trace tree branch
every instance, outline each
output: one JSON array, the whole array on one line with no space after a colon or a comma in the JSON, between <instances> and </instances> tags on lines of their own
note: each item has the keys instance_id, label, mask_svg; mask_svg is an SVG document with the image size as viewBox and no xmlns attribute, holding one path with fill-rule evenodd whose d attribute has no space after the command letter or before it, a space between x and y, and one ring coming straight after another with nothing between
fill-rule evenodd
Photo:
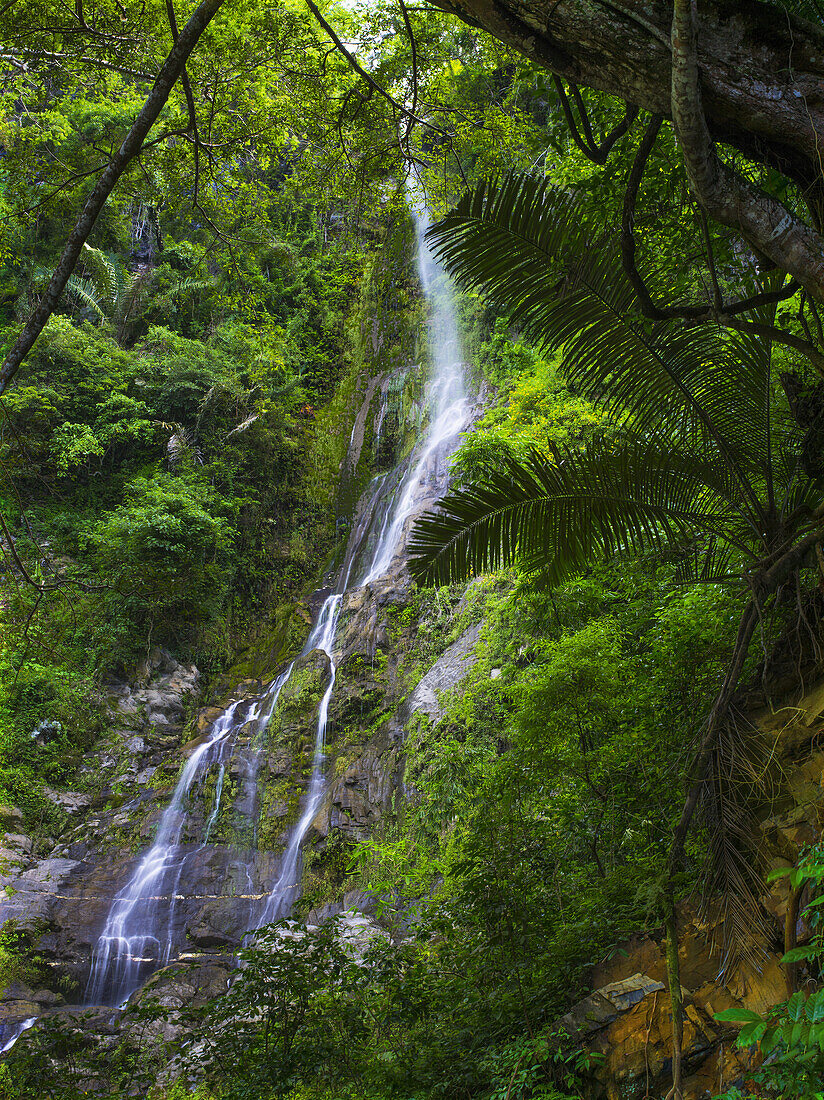
<instances>
[{"instance_id":1,"label":"tree branch","mask_svg":"<svg viewBox=\"0 0 824 1100\"><path fill-rule=\"evenodd\" d=\"M718 156L704 116L698 69L693 0L674 0L672 31L672 72L671 105L673 125L681 147L691 188L699 203L714 220L736 228L751 246L797 280L814 297L824 301L824 238L797 217L778 200L751 184L722 162Z\"/></svg>"},{"instance_id":2,"label":"tree branch","mask_svg":"<svg viewBox=\"0 0 824 1100\"><path fill-rule=\"evenodd\" d=\"M603 140L600 144L596 143L583 98L576 83L569 82L580 115L584 136L582 137L575 122L567 94L559 77L553 74L553 82L574 142L589 160L600 166L606 164L610 152L618 140L628 131L638 114L638 109L631 104L627 104L624 118Z\"/></svg>"},{"instance_id":3,"label":"tree branch","mask_svg":"<svg viewBox=\"0 0 824 1100\"><path fill-rule=\"evenodd\" d=\"M201 0L175 43L138 115L120 147L112 156L107 167L90 194L69 236L58 264L40 301L0 367L0 396L5 391L54 311L79 258L83 245L87 240L106 201L126 168L142 149L145 139L159 115L188 58L206 27L225 0Z\"/></svg>"},{"instance_id":4,"label":"tree branch","mask_svg":"<svg viewBox=\"0 0 824 1100\"><path fill-rule=\"evenodd\" d=\"M305 0L308 7L355 73L359 76L409 122L408 131L413 123L417 123L442 137L447 141L455 156L459 173L465 185L466 181L461 164L453 145L451 136L447 132L423 118L400 103L360 65L355 56L347 48L312 0Z\"/></svg>"},{"instance_id":5,"label":"tree branch","mask_svg":"<svg viewBox=\"0 0 824 1100\"><path fill-rule=\"evenodd\" d=\"M406 5L403 0L398 0L409 40L411 53L412 77L412 100L411 115L407 122L405 141L409 141L413 123L413 119L417 111L419 88L418 76L417 45Z\"/></svg>"},{"instance_id":6,"label":"tree branch","mask_svg":"<svg viewBox=\"0 0 824 1100\"><path fill-rule=\"evenodd\" d=\"M634 231L637 196L647 163L662 123L661 115L653 115L646 128L629 173L622 213L620 244L623 269L635 293L642 314L651 320L662 321L679 319L693 323L714 321L725 327L738 331L750 331L791 347L803 354L824 377L824 356L811 342L777 327L741 319L737 315L790 298L799 290L799 283L792 279L785 285L773 291L765 291L737 301L723 302L717 282L709 238L708 227L704 225L707 256L713 282L714 300L712 304L688 304L664 307L656 303L637 266Z\"/></svg>"}]
</instances>

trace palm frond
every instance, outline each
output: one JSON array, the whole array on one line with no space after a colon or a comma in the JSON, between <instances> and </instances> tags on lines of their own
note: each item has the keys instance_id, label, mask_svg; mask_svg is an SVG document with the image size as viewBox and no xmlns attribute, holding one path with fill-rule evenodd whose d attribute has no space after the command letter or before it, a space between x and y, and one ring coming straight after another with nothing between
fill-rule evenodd
<instances>
[{"instance_id":1,"label":"palm frond","mask_svg":"<svg viewBox=\"0 0 824 1100\"><path fill-rule=\"evenodd\" d=\"M697 542L684 552L676 567L675 576L676 581L681 584L714 583L741 576L740 557L736 558L732 546L719 540L715 535L708 539Z\"/></svg>"},{"instance_id":2,"label":"palm frond","mask_svg":"<svg viewBox=\"0 0 824 1100\"><path fill-rule=\"evenodd\" d=\"M84 243L82 254L82 263L87 276L95 286L98 304L108 319L113 316L125 274L122 267L101 251Z\"/></svg>"},{"instance_id":3,"label":"palm frond","mask_svg":"<svg viewBox=\"0 0 824 1100\"><path fill-rule=\"evenodd\" d=\"M549 350L564 347L564 371L571 385L618 417L629 417L638 432L666 425L677 431L697 431L714 439L731 456L767 448L764 400L764 355L750 355L756 337L749 336L742 341L726 336L715 325L646 325L637 314L633 289L623 273L614 237L602 234L581 202L543 181L517 172L500 179L483 181L465 194L453 211L429 230L428 239L442 263L460 285L480 291L503 310L527 336Z\"/></svg>"},{"instance_id":4,"label":"palm frond","mask_svg":"<svg viewBox=\"0 0 824 1100\"><path fill-rule=\"evenodd\" d=\"M171 303L177 299L196 294L201 291L213 288L216 281L213 276L198 277L190 276L177 281L174 285L158 296L157 300L159 304L164 305Z\"/></svg>"},{"instance_id":5,"label":"palm frond","mask_svg":"<svg viewBox=\"0 0 824 1100\"><path fill-rule=\"evenodd\" d=\"M652 441L631 439L613 447L597 443L581 453L559 452L552 458L534 451L524 459L509 456L479 484L449 493L439 504L438 511L422 516L414 526L409 543L410 569L415 577L442 583L505 567L517 561L554 583L580 568L594 557L622 550L641 550L691 539L698 533L724 538L732 509L711 465L658 446Z\"/></svg>"},{"instance_id":6,"label":"palm frond","mask_svg":"<svg viewBox=\"0 0 824 1100\"><path fill-rule=\"evenodd\" d=\"M744 715L733 708L721 729L699 806L700 817L707 836L707 855L702 871L702 909L707 916L712 909L719 918L715 939L722 956L722 973L743 960L760 968L768 935L767 926L759 900L767 891L759 870L757 808L765 801L765 792L772 784L770 756L757 729Z\"/></svg>"},{"instance_id":7,"label":"palm frond","mask_svg":"<svg viewBox=\"0 0 824 1100\"><path fill-rule=\"evenodd\" d=\"M148 297L149 284L153 276L153 271L147 270L126 275L119 289L112 318L121 332L138 313Z\"/></svg>"},{"instance_id":8,"label":"palm frond","mask_svg":"<svg viewBox=\"0 0 824 1100\"><path fill-rule=\"evenodd\" d=\"M100 320L106 320L106 315L100 303L97 287L91 280L72 275L67 282L66 294L77 302L83 308L90 310Z\"/></svg>"}]
</instances>

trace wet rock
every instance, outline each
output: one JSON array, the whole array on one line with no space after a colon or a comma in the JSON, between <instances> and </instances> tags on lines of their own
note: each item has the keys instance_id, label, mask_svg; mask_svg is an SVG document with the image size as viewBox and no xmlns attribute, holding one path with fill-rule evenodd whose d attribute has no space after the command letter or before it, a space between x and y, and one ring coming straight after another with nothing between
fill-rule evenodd
<instances>
[{"instance_id":1,"label":"wet rock","mask_svg":"<svg viewBox=\"0 0 824 1100\"><path fill-rule=\"evenodd\" d=\"M5 805L0 805L0 827L4 830L16 831L22 828L24 817L23 812L18 808Z\"/></svg>"},{"instance_id":2,"label":"wet rock","mask_svg":"<svg viewBox=\"0 0 824 1100\"><path fill-rule=\"evenodd\" d=\"M312 824L317 836L326 837L332 829L361 831L375 825L389 808L397 784L398 757L396 752L371 745L331 784Z\"/></svg>"},{"instance_id":3,"label":"wet rock","mask_svg":"<svg viewBox=\"0 0 824 1100\"><path fill-rule=\"evenodd\" d=\"M42 1005L32 999L8 999L0 1002L0 1025L3 1029L2 1034L4 1042L6 1037L6 1029L11 1030L15 1025L33 1017L39 1016L42 1012Z\"/></svg>"},{"instance_id":4,"label":"wet rock","mask_svg":"<svg viewBox=\"0 0 824 1100\"><path fill-rule=\"evenodd\" d=\"M200 710L197 717L196 724L199 736L205 734L223 713L225 708L214 706L210 706Z\"/></svg>"},{"instance_id":5,"label":"wet rock","mask_svg":"<svg viewBox=\"0 0 824 1100\"><path fill-rule=\"evenodd\" d=\"M399 712L398 718L402 723L414 714L419 712L425 714L433 723L439 721L444 711L439 699L439 693L451 690L467 675L477 660L476 647L480 634L480 624L475 624L467 629L438 659L420 681Z\"/></svg>"},{"instance_id":6,"label":"wet rock","mask_svg":"<svg viewBox=\"0 0 824 1100\"><path fill-rule=\"evenodd\" d=\"M69 815L73 815L88 809L91 804L91 796L82 792L60 791L44 786L43 791L44 796Z\"/></svg>"}]
</instances>

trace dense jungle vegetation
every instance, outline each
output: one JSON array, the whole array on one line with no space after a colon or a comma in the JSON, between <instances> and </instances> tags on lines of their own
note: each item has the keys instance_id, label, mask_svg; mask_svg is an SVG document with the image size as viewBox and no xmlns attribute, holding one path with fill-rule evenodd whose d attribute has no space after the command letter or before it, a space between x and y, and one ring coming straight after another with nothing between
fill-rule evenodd
<instances>
[{"instance_id":1,"label":"dense jungle vegetation","mask_svg":"<svg viewBox=\"0 0 824 1100\"><path fill-rule=\"evenodd\" d=\"M589 1096L597 1060L555 1023L589 988L590 972L630 933L651 928L668 941L674 1036L673 1100L681 1100L676 904L703 894L725 911L724 959L746 957L764 931L755 820L770 800L769 755L746 715L799 678L813 679L821 659L824 332L821 319L820 174L810 183L788 136L783 158L737 123L693 124L695 57L674 50L673 109L580 72L577 83L507 21L454 4L469 22L430 6L209 2L190 10L155 1L0 5L0 598L0 804L19 808L36 851L46 853L67 822L51 791L83 789L82 759L105 729L104 684L129 677L158 645L200 668L204 697L217 699L264 649L268 670L301 647L305 623L291 614L338 558L352 516L352 487L339 486L358 377L406 355L420 309L407 203L425 201L438 221L431 237L455 279L464 346L485 408L451 460L454 479L442 512L415 527L413 602L388 611L393 638L413 638L403 662L409 688L469 625L480 622L479 660L440 723L415 726L406 743L407 802L357 845L341 838L308 879L298 918L344 885L373 893L387 936L355 962L330 921L300 937L268 931L249 946L231 992L198 1008L163 1052L141 1040L165 1009L144 1000L126 1039L102 1049L54 1016L0 1066L0 1099L144 1096L204 1100L562 1100ZM812 933L803 947L787 942L788 1000L767 1013L726 1017L745 1026L739 1043L767 1059L725 1097L819 1098L824 1090L824 1003L816 984L824 948L817 919L824 855L813 844L789 873ZM47 984L47 969L9 929L0 940L0 983ZM822 34L818 4L764 7L816 43ZM397 342L375 352L369 337L375 316L393 316ZM735 220L706 181L713 174L740 202ZM675 0L676 30L689 41L689 5Z\"/></svg>"}]
</instances>

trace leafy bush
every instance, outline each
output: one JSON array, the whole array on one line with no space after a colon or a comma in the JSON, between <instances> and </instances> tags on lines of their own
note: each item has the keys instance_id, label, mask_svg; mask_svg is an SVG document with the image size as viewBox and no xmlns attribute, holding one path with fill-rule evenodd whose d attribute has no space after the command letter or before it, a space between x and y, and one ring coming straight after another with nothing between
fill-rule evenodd
<instances>
[{"instance_id":1,"label":"leafy bush","mask_svg":"<svg viewBox=\"0 0 824 1100\"><path fill-rule=\"evenodd\" d=\"M794 992L787 1001L776 1006L765 1015L743 1008L724 1010L715 1016L720 1021L743 1025L737 1037L737 1045L758 1055L762 1063L759 1068L746 1075L746 1086L731 1089L716 1100L743 1100L751 1098L773 1098L777 1100L819 1100L824 1094L824 988L806 988ZM770 879L787 878L791 890L808 889L811 898L801 915L812 934L808 943L792 949L783 956L782 965L806 964L810 982L820 981L824 959L824 926L821 909L824 904L824 893L820 892L824 877L824 847L818 845L804 849L795 868L780 869L771 873Z\"/></svg>"}]
</instances>

